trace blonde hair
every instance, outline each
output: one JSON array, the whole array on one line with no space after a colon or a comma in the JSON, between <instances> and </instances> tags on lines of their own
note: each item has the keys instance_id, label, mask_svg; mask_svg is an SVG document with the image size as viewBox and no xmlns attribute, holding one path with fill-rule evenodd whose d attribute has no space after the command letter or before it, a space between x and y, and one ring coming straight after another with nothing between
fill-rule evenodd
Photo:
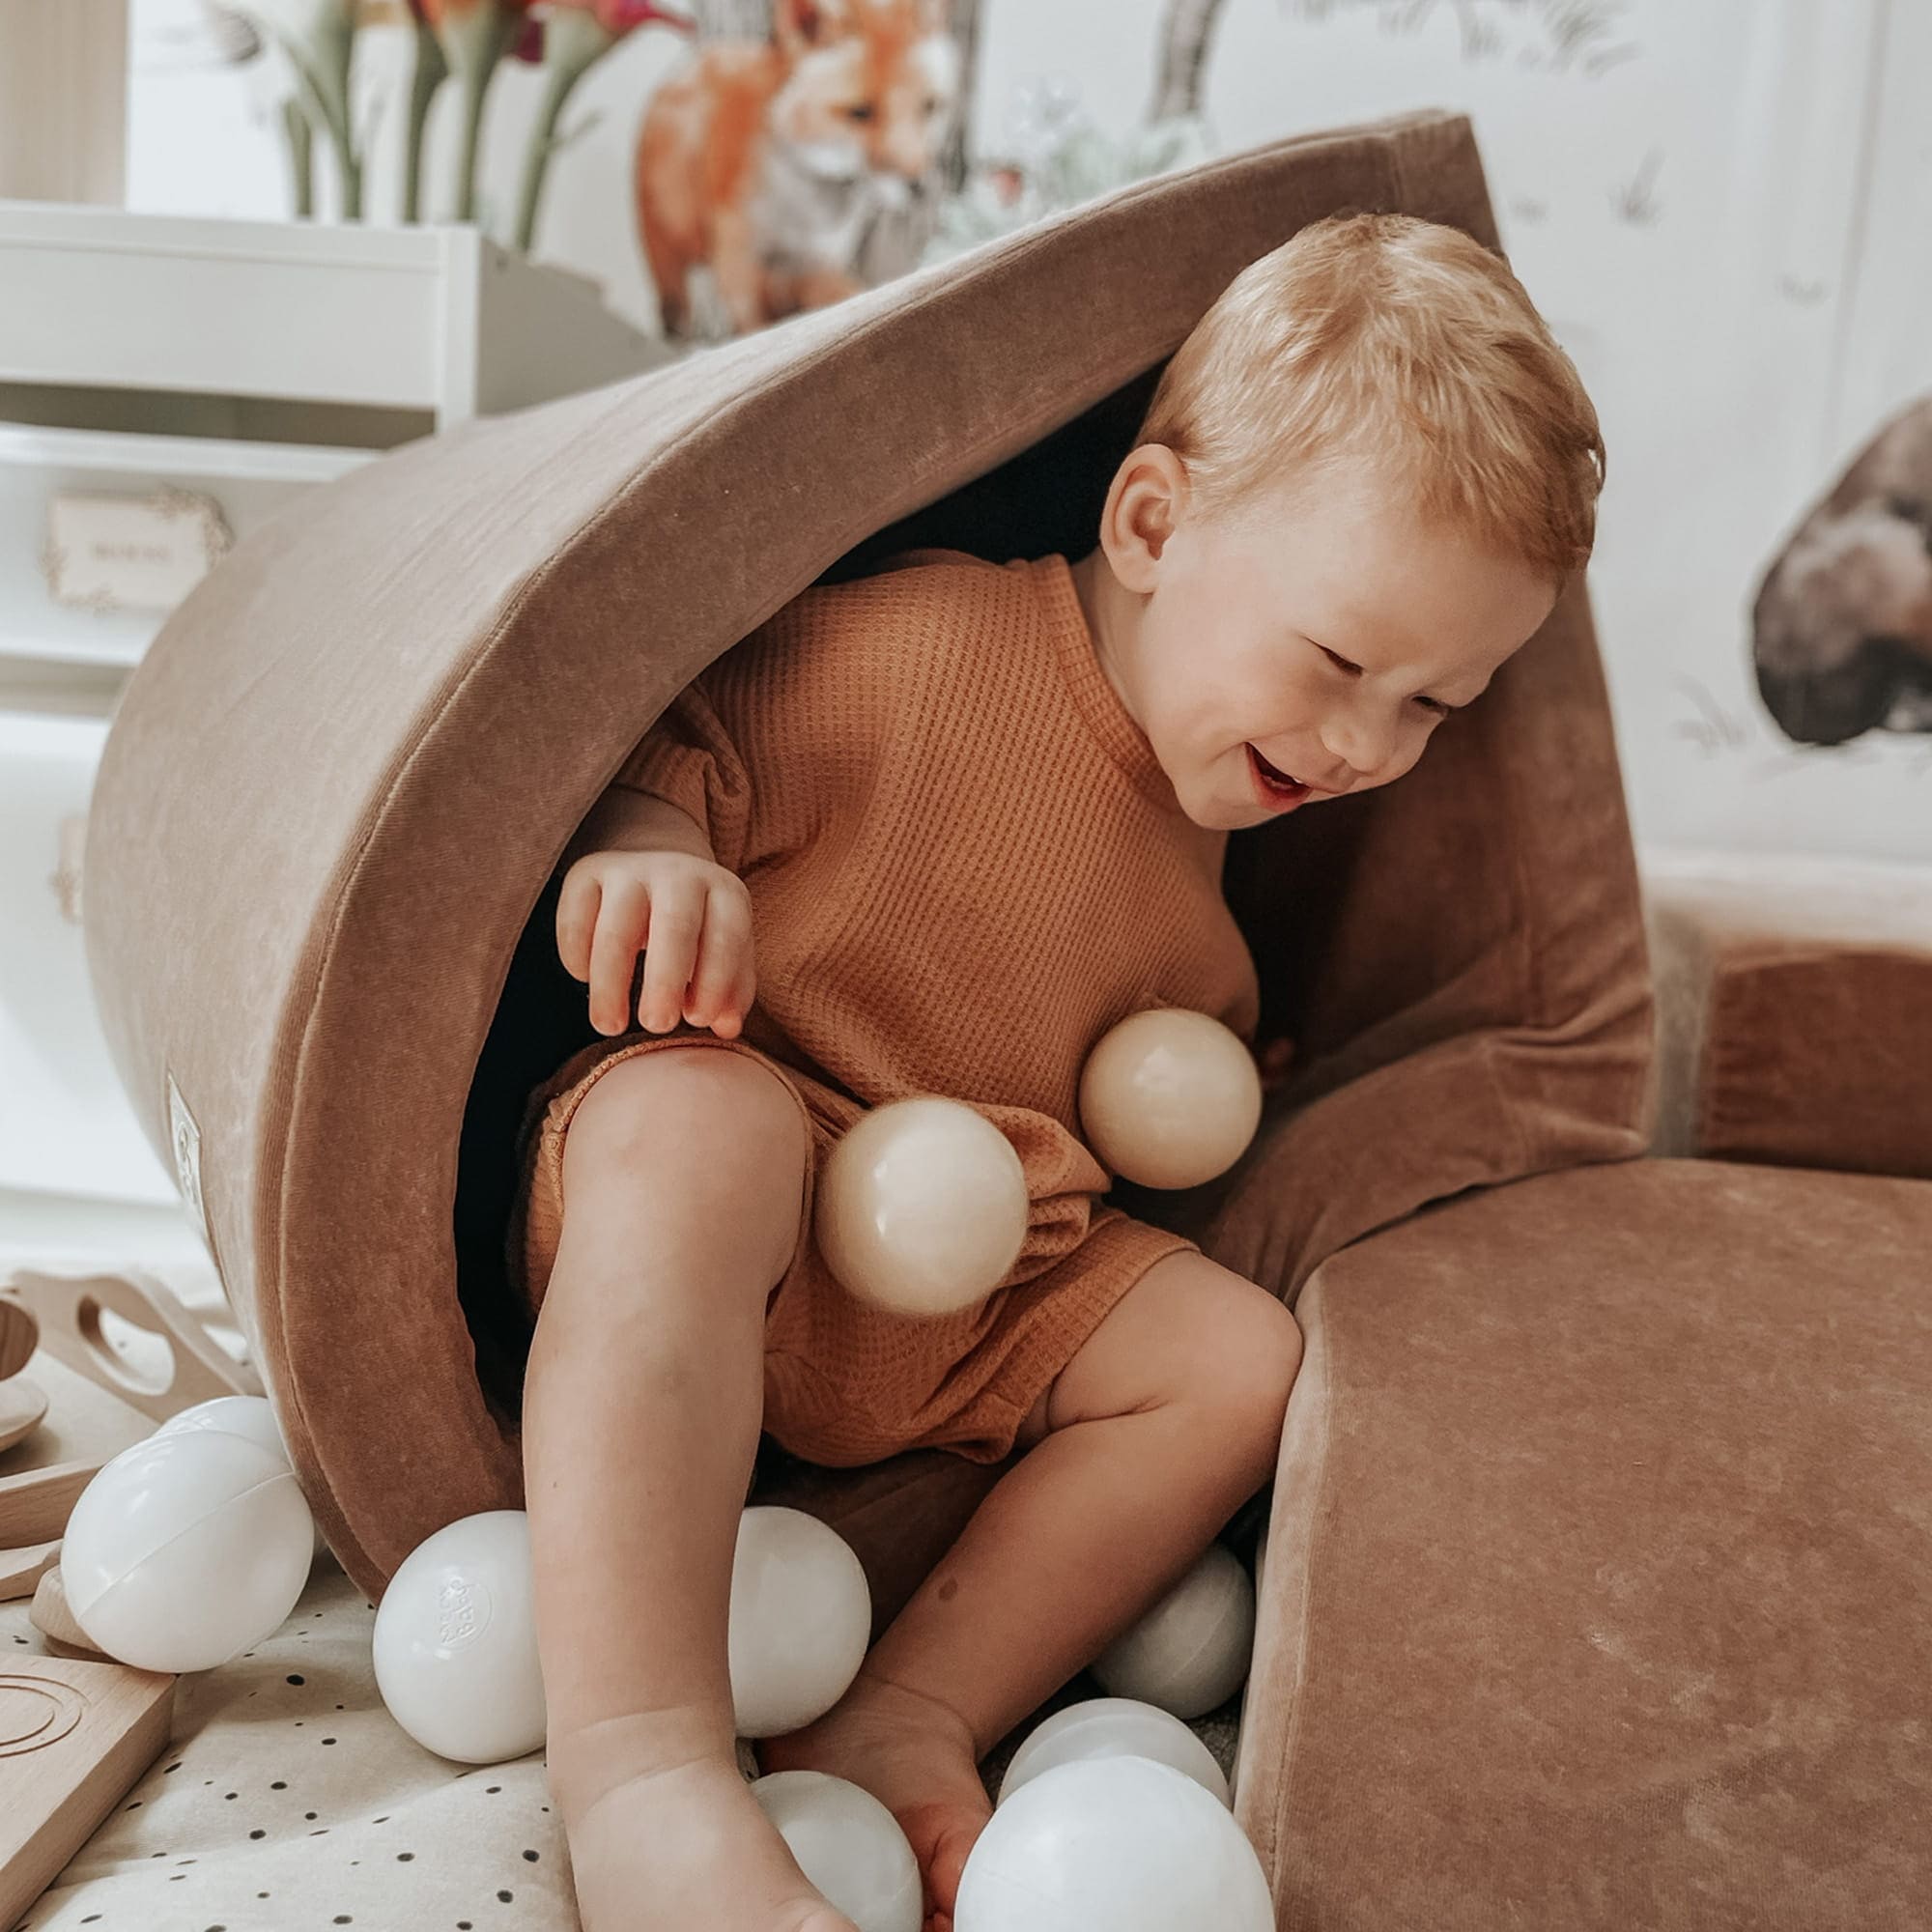
<instances>
[{"instance_id":1,"label":"blonde hair","mask_svg":"<svg viewBox=\"0 0 1932 1932\"><path fill-rule=\"evenodd\" d=\"M1392 489L1424 525L1452 526L1482 547L1512 554L1560 579L1589 560L1606 459L1595 411L1577 372L1504 260L1462 230L1406 214L1347 212L1317 220L1236 274L1179 348L1161 374L1136 440L1167 444L1187 466L1193 501L1206 514L1240 518L1267 488L1287 485L1295 496L1366 457L1378 485Z\"/></svg>"}]
</instances>

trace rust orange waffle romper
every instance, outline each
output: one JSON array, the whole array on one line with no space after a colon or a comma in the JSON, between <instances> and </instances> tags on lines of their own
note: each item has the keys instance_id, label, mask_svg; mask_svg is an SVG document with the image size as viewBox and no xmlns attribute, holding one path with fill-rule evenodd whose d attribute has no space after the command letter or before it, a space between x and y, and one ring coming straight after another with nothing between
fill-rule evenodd
<instances>
[{"instance_id":1,"label":"rust orange waffle romper","mask_svg":"<svg viewBox=\"0 0 1932 1932\"><path fill-rule=\"evenodd\" d=\"M843 1467L931 1445L984 1463L1004 1460L1036 1401L1152 1263L1195 1243L1098 1202L1114 1179L1079 1137L1076 1092L1087 1052L1128 1013L1170 1004L1211 1013L1252 1044L1259 1009L1254 964L1219 889L1226 834L1194 825L1099 663L1065 557L998 563L945 550L904 552L872 576L810 587L700 674L648 732L615 781L678 804L707 830L717 861L743 878L752 901L758 991L736 1040L681 1022L670 1034L632 1032L591 1041L528 1096L520 1138L523 1181L508 1238L512 1278L538 1307L558 1247L562 1143L576 1106L600 1073L629 1055L679 1045L751 1053L789 1086L810 1122L813 1151L796 1250L767 1307L764 1430L795 1456ZM924 1093L968 1103L1006 1133L1023 1161L1031 1202L1029 1233L1003 1284L981 1304L931 1321L895 1316L848 1296L823 1263L811 1235L813 1172L865 1108Z\"/></svg>"}]
</instances>

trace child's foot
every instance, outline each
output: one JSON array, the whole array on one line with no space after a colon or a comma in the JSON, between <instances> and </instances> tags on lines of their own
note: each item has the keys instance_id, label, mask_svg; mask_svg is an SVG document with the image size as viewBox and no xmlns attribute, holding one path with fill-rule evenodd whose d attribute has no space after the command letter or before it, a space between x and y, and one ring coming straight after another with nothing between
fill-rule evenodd
<instances>
[{"instance_id":1,"label":"child's foot","mask_svg":"<svg viewBox=\"0 0 1932 1932\"><path fill-rule=\"evenodd\" d=\"M974 1742L965 1723L942 1704L862 1671L839 1703L813 1723L785 1736L756 1741L753 1747L763 1773L800 1768L820 1771L860 1785L881 1801L904 1829L924 1878L928 1932L951 1932L952 1911L966 1859L993 1809L977 1767Z\"/></svg>"},{"instance_id":2,"label":"child's foot","mask_svg":"<svg viewBox=\"0 0 1932 1932\"><path fill-rule=\"evenodd\" d=\"M830 1906L803 1876L779 1832L766 1817L735 1761L702 1758L615 1783L569 1824L568 1844L582 1932L687 1932L701 1925L708 1932L858 1932L849 1919Z\"/></svg>"}]
</instances>

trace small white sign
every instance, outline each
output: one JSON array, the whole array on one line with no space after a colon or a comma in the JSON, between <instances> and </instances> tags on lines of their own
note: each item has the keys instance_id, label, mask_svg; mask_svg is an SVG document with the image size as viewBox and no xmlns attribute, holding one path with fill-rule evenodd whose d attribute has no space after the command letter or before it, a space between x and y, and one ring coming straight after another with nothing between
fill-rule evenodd
<instances>
[{"instance_id":1,"label":"small white sign","mask_svg":"<svg viewBox=\"0 0 1932 1932\"><path fill-rule=\"evenodd\" d=\"M145 496L58 492L50 501L43 567L50 594L61 604L102 611L125 610L171 611L232 544L232 533L216 499L202 494L167 487Z\"/></svg>"}]
</instances>

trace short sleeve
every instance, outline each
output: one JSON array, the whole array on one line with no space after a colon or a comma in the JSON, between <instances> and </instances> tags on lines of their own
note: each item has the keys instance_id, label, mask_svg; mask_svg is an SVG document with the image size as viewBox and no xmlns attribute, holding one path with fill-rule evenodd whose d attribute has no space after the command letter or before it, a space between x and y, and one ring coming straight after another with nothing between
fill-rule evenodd
<instances>
[{"instance_id":1,"label":"short sleeve","mask_svg":"<svg viewBox=\"0 0 1932 1932\"><path fill-rule=\"evenodd\" d=\"M718 863L736 873L746 863L750 833L752 790L748 767L701 674L673 699L614 776L612 782L671 803L683 810L704 830Z\"/></svg>"}]
</instances>

